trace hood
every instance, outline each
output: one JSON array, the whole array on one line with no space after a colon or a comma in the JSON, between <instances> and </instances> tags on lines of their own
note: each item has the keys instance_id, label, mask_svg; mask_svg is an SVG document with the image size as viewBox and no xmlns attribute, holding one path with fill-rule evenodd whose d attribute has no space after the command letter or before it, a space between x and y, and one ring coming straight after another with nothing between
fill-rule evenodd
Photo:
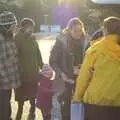
<instances>
[{"instance_id":1,"label":"hood","mask_svg":"<svg viewBox=\"0 0 120 120\"><path fill-rule=\"evenodd\" d=\"M116 41L118 38L118 36L116 35L109 35L105 37L104 38L102 42L105 44L103 44L104 48L105 55L106 54L107 54L111 56L112 58L120 61L120 45L117 44Z\"/></svg>"}]
</instances>

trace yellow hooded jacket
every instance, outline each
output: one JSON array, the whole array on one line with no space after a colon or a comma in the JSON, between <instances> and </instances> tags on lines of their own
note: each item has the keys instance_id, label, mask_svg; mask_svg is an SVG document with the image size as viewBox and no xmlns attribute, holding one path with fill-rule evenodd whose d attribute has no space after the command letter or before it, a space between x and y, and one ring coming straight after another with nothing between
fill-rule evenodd
<instances>
[{"instance_id":1,"label":"yellow hooded jacket","mask_svg":"<svg viewBox=\"0 0 120 120\"><path fill-rule=\"evenodd\" d=\"M116 44L116 39L119 38L115 35L108 35L88 49L87 53L86 51L86 56L80 71L77 81L75 93L73 99L73 101L79 102L83 101L84 103L100 105L115 106L120 106L120 46ZM93 69L94 69L92 77L90 74L90 70Z\"/></svg>"}]
</instances>

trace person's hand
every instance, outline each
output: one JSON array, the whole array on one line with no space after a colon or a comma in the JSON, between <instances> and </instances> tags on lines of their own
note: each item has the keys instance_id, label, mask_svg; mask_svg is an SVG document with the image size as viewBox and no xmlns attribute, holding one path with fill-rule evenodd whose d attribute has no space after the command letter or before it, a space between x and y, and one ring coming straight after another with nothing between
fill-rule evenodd
<instances>
[{"instance_id":1,"label":"person's hand","mask_svg":"<svg viewBox=\"0 0 120 120\"><path fill-rule=\"evenodd\" d=\"M61 73L61 77L63 81L68 82L70 84L74 84L74 80L72 79L70 79L67 77L68 76L63 73Z\"/></svg>"},{"instance_id":2,"label":"person's hand","mask_svg":"<svg viewBox=\"0 0 120 120\"><path fill-rule=\"evenodd\" d=\"M62 71L61 76L62 80L67 81L68 78L67 75L65 75Z\"/></svg>"},{"instance_id":3,"label":"person's hand","mask_svg":"<svg viewBox=\"0 0 120 120\"><path fill-rule=\"evenodd\" d=\"M80 67L79 66L75 66L73 67L74 75L78 75L80 71Z\"/></svg>"}]
</instances>

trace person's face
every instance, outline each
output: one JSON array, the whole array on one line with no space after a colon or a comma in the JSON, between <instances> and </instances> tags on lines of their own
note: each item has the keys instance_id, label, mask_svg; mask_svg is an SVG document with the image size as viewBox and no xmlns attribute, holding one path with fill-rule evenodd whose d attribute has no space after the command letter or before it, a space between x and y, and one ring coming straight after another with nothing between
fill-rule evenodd
<instances>
[{"instance_id":1,"label":"person's face","mask_svg":"<svg viewBox=\"0 0 120 120\"><path fill-rule=\"evenodd\" d=\"M32 34L34 31L34 26L28 26L30 27L26 27L24 31L26 35L32 35Z\"/></svg>"},{"instance_id":2,"label":"person's face","mask_svg":"<svg viewBox=\"0 0 120 120\"><path fill-rule=\"evenodd\" d=\"M83 33L82 28L82 26L80 25L77 25L73 26L71 32L71 36L74 38L72 39L79 40Z\"/></svg>"}]
</instances>

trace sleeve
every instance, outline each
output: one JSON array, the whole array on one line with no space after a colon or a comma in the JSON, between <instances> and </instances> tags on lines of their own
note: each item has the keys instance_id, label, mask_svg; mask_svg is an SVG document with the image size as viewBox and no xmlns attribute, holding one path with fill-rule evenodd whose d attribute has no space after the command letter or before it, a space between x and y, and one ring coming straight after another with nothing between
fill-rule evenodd
<instances>
[{"instance_id":1,"label":"sleeve","mask_svg":"<svg viewBox=\"0 0 120 120\"><path fill-rule=\"evenodd\" d=\"M22 38L20 36L16 35L15 38L15 43L17 48L18 54L19 57L20 55L21 42L20 38Z\"/></svg>"},{"instance_id":2,"label":"sleeve","mask_svg":"<svg viewBox=\"0 0 120 120\"><path fill-rule=\"evenodd\" d=\"M0 80L4 80L3 79L7 81L9 80L9 71L8 73L9 63L8 58L6 52L10 52L11 51L6 51L6 46L4 42L5 41L0 41L0 77L1 79ZM4 81L0 81L0 83L2 82Z\"/></svg>"},{"instance_id":3,"label":"sleeve","mask_svg":"<svg viewBox=\"0 0 120 120\"><path fill-rule=\"evenodd\" d=\"M51 52L51 53L50 57L49 62L51 66L55 72L56 73L61 73L61 71L59 67L59 65L61 57L62 49L61 45L61 41L58 39L56 39L56 42Z\"/></svg>"},{"instance_id":4,"label":"sleeve","mask_svg":"<svg viewBox=\"0 0 120 120\"><path fill-rule=\"evenodd\" d=\"M38 42L36 40L36 36L34 35L30 36L33 38L30 38L34 41L37 51L37 58L39 65L40 69L42 69L43 63L44 65L42 58L41 52L39 48Z\"/></svg>"},{"instance_id":5,"label":"sleeve","mask_svg":"<svg viewBox=\"0 0 120 120\"><path fill-rule=\"evenodd\" d=\"M90 81L92 78L90 71L92 69L94 69L94 65L96 60L96 54L97 53L94 52L86 54L85 58L82 65L79 75L77 79L75 91L73 98L73 101L77 102L81 102L85 93L85 92L89 85Z\"/></svg>"},{"instance_id":6,"label":"sleeve","mask_svg":"<svg viewBox=\"0 0 120 120\"><path fill-rule=\"evenodd\" d=\"M38 43L36 42L37 46L37 50L38 62L41 69L43 65L43 62L41 52L39 48Z\"/></svg>"},{"instance_id":7,"label":"sleeve","mask_svg":"<svg viewBox=\"0 0 120 120\"><path fill-rule=\"evenodd\" d=\"M18 63L20 74L20 76L23 76L23 69L21 60L22 60L21 54L22 44L23 44L22 41L22 35L21 37L18 33L15 37L15 42L17 50L18 56Z\"/></svg>"}]
</instances>

